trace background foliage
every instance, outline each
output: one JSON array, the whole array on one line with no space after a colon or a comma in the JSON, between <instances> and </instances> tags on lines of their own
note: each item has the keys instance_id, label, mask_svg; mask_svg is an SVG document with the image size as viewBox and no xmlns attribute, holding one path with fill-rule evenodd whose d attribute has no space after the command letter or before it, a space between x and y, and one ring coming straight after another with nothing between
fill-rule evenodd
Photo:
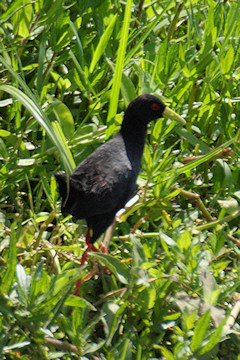
<instances>
[{"instance_id":1,"label":"background foliage","mask_svg":"<svg viewBox=\"0 0 240 360\"><path fill-rule=\"evenodd\" d=\"M239 326L237 320L239 309L239 234L240 197L239 178L239 152L240 98L239 1L133 1L105 0L57 1L2 0L0 6L0 120L1 187L0 230L1 237L0 334L0 359L179 359L239 359ZM84 268L79 269L79 258L84 248L85 221L73 222L72 218L61 215L58 194L53 174L61 169L69 173L83 159L118 130L127 104L138 95L147 92L161 96L165 102L187 120L186 129L164 119L150 125L139 180L139 199L123 213L110 244L109 255L94 254ZM76 280L83 277L79 297L73 295Z\"/></svg>"}]
</instances>

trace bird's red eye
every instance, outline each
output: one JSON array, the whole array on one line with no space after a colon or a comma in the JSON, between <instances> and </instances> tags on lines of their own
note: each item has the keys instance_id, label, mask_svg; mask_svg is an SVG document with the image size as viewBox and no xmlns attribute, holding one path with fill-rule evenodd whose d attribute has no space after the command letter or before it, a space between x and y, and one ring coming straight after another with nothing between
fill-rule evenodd
<instances>
[{"instance_id":1,"label":"bird's red eye","mask_svg":"<svg viewBox=\"0 0 240 360\"><path fill-rule=\"evenodd\" d=\"M160 105L156 103L153 103L151 107L152 107L152 110L156 111L160 109Z\"/></svg>"}]
</instances>

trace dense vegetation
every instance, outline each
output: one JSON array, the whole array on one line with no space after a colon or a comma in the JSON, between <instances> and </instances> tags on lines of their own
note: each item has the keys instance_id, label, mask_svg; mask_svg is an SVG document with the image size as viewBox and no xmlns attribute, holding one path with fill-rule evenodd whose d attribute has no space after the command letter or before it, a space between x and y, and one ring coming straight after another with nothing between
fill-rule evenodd
<instances>
[{"instance_id":1,"label":"dense vegetation","mask_svg":"<svg viewBox=\"0 0 240 360\"><path fill-rule=\"evenodd\" d=\"M1 272L0 297L0 359L46 359L147 359L240 359L240 334L237 319L240 308L239 258L240 178L239 158L240 96L240 1L201 1L99 0L58 0L52 1L2 0L0 4L0 121L1 187L0 220L0 260ZM137 200L119 217L109 248L109 255L92 254L87 265L80 270L79 260L84 248L85 221L74 222L71 216L64 217L60 210L60 201L55 180L52 175L59 170L71 172L77 164L119 129L123 112L129 102L141 93L155 93L188 121L185 128L165 119L150 124L142 163ZM76 280L82 277L80 296L73 296Z\"/></svg>"}]
</instances>

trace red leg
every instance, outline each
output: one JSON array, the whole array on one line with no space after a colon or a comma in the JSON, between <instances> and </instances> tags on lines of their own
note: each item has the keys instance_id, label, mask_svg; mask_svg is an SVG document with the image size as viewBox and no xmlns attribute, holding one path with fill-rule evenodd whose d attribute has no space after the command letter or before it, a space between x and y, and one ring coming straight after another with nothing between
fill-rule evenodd
<instances>
[{"instance_id":1,"label":"red leg","mask_svg":"<svg viewBox=\"0 0 240 360\"><path fill-rule=\"evenodd\" d=\"M99 252L99 251L92 243L91 245L91 241L90 228L88 227L86 236L86 240L87 248L83 254L82 257L80 265L81 268L87 260L88 256L88 252L90 251ZM76 289L74 293L74 295L78 296L79 295L79 291L82 280L83 279L79 279L76 283Z\"/></svg>"},{"instance_id":2,"label":"red leg","mask_svg":"<svg viewBox=\"0 0 240 360\"><path fill-rule=\"evenodd\" d=\"M103 242L102 241L99 245L99 247L102 251L102 253L107 254L107 250Z\"/></svg>"},{"instance_id":3,"label":"red leg","mask_svg":"<svg viewBox=\"0 0 240 360\"><path fill-rule=\"evenodd\" d=\"M91 240L90 230L89 226L87 229L86 240L85 240L87 245L89 245Z\"/></svg>"},{"instance_id":4,"label":"red leg","mask_svg":"<svg viewBox=\"0 0 240 360\"><path fill-rule=\"evenodd\" d=\"M80 278L76 283L75 287L76 285L76 289L74 293L75 296L79 296L80 284L81 286L82 279Z\"/></svg>"},{"instance_id":5,"label":"red leg","mask_svg":"<svg viewBox=\"0 0 240 360\"><path fill-rule=\"evenodd\" d=\"M93 244L89 243L87 248L83 254L82 257L80 265L81 268L83 266L88 257L88 252L90 251L99 252L99 251Z\"/></svg>"}]
</instances>

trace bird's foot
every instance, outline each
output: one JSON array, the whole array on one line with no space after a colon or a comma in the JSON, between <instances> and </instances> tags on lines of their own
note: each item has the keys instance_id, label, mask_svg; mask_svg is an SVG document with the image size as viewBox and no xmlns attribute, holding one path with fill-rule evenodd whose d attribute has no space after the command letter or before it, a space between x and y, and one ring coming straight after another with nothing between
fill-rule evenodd
<instances>
[{"instance_id":1,"label":"bird's foot","mask_svg":"<svg viewBox=\"0 0 240 360\"><path fill-rule=\"evenodd\" d=\"M81 259L80 267L82 267L87 260L88 256L88 251L91 251L89 249L89 245L88 247L84 252Z\"/></svg>"},{"instance_id":2,"label":"bird's foot","mask_svg":"<svg viewBox=\"0 0 240 360\"><path fill-rule=\"evenodd\" d=\"M102 241L99 245L99 247L101 250L103 254L107 254L107 250L103 242Z\"/></svg>"},{"instance_id":3,"label":"bird's foot","mask_svg":"<svg viewBox=\"0 0 240 360\"><path fill-rule=\"evenodd\" d=\"M99 252L99 251L93 244L89 243L87 248L83 254L82 257L80 265L81 268L84 264L86 260L87 261L88 256L88 252L90 251Z\"/></svg>"},{"instance_id":4,"label":"bird's foot","mask_svg":"<svg viewBox=\"0 0 240 360\"><path fill-rule=\"evenodd\" d=\"M87 242L87 248L84 252L81 259L80 266L81 268L84 265L87 260L89 251L100 252L95 246L88 241ZM78 296L79 294L80 286L82 282L82 278L80 278L76 283L76 289L74 293L74 295ZM104 244L100 242L99 247L102 251L102 253L107 254L107 251Z\"/></svg>"},{"instance_id":5,"label":"bird's foot","mask_svg":"<svg viewBox=\"0 0 240 360\"><path fill-rule=\"evenodd\" d=\"M88 256L88 253L91 249L91 244L88 244L88 246L86 250L84 252L81 259L80 266L81 268L87 260ZM79 296L79 294L80 286L82 282L82 278L78 279L75 285L75 289L76 287L74 294L75 296Z\"/></svg>"}]
</instances>

